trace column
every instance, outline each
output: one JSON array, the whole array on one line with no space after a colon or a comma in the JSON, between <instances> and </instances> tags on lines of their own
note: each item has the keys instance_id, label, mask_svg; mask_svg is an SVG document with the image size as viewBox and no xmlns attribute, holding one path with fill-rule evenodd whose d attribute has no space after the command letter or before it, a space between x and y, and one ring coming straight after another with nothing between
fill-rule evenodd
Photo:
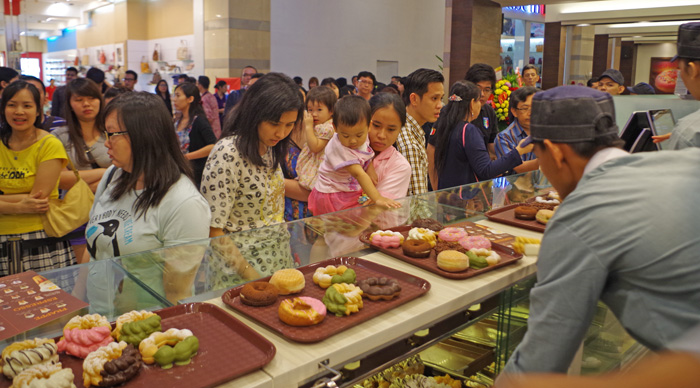
<instances>
[{"instance_id":1,"label":"column","mask_svg":"<svg viewBox=\"0 0 700 388\"><path fill-rule=\"evenodd\" d=\"M595 27L591 26L585 27L572 27L572 36L571 40L572 44L570 49L571 55L570 57L569 76L566 82L567 84L573 81L577 83L581 83L585 85L588 79L592 77L593 71L594 45Z\"/></svg>"},{"instance_id":2,"label":"column","mask_svg":"<svg viewBox=\"0 0 700 388\"><path fill-rule=\"evenodd\" d=\"M545 24L545 33L543 57L542 80L542 89L549 89L561 85L563 81L562 79L564 62L563 57L565 43L562 38L562 31L561 22L550 22Z\"/></svg>"},{"instance_id":3,"label":"column","mask_svg":"<svg viewBox=\"0 0 700 388\"><path fill-rule=\"evenodd\" d=\"M635 48L634 41L621 41L621 47L619 69L623 76L625 80L625 86L634 86L634 80L635 52Z\"/></svg>"},{"instance_id":4,"label":"column","mask_svg":"<svg viewBox=\"0 0 700 388\"><path fill-rule=\"evenodd\" d=\"M609 36L606 34L599 34L594 36L593 66L592 71L593 76L596 77L600 76L604 71L608 69L608 44Z\"/></svg>"}]
</instances>

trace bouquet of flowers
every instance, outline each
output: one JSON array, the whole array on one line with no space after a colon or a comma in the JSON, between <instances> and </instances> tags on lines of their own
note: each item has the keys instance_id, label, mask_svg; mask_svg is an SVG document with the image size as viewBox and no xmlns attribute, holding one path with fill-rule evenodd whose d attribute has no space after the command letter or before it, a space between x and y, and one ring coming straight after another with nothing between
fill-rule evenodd
<instances>
[{"instance_id":1,"label":"bouquet of flowers","mask_svg":"<svg viewBox=\"0 0 700 388\"><path fill-rule=\"evenodd\" d=\"M509 101L512 91L517 90L520 84L519 79L519 73L511 73L496 83L491 104L495 111L499 121L508 122L509 110Z\"/></svg>"}]
</instances>

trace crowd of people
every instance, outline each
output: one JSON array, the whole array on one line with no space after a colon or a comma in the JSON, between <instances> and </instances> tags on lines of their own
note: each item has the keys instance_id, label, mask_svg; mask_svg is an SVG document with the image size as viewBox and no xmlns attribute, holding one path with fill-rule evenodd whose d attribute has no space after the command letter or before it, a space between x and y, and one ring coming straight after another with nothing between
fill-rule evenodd
<instances>
[{"instance_id":1,"label":"crowd of people","mask_svg":"<svg viewBox=\"0 0 700 388\"><path fill-rule=\"evenodd\" d=\"M241 89L228 92L226 83L217 83L212 95L209 78L182 75L172 93L166 80L159 80L153 93L132 91L139 75L127 70L122 85L108 86L98 68L81 78L73 67L66 70L67 85L54 89L50 116L43 113L47 90L41 80L0 67L0 277L9 274L7 240L22 239L22 269L41 271L93 260L101 260L253 229L320 214L372 204L390 208L401 207L395 199L495 178L500 175L541 169L565 201L545 233L538 265L538 283L531 293L531 317L527 335L507 365L506 372L565 372L591 319L597 299L603 299L634 336L653 349L665 349L700 321L700 270L696 258L700 243L694 232L700 227L693 196L700 188L691 178L700 159L697 112L685 119L671 137L672 147L690 150L631 156L620 149L611 95L624 94L624 78L612 68L596 79L596 88L565 86L543 91L536 88L539 78L535 66L524 68L523 85L510 96L511 125L499 132L495 113L489 102L497 78L493 67L478 62L446 92L442 73L421 67L404 77L392 77L390 85L379 84L371 72L361 70L349 85L342 78L309 79L308 90L297 80L276 72L261 74L252 65L242 69ZM96 195L87 223L63 237L48 237L41 219L61 190L70 190L77 178L68 168L69 160ZM689 92L700 98L700 23L690 23L679 30L679 68ZM243 260L233 269L246 280L292 264L289 257L268 246L264 265L255 267ZM675 224L672 238L657 229ZM656 208L655 222L648 222L648 208ZM654 189L649 191L647 176L655 176Z\"/></svg>"}]
</instances>

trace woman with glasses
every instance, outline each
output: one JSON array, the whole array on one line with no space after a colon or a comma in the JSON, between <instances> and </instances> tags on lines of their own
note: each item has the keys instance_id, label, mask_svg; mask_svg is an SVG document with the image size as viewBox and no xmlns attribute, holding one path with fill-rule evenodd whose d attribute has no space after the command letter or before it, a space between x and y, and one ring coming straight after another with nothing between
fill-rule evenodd
<instances>
[{"instance_id":1,"label":"woman with glasses","mask_svg":"<svg viewBox=\"0 0 700 388\"><path fill-rule=\"evenodd\" d=\"M70 82L66 87L66 96L67 102L64 114L67 126L57 128L53 133L63 144L74 167L78 170L81 177L91 188L94 192L107 167L112 164L107 152L105 145L104 127L101 118L103 106L102 94L97 84L86 78L79 78ZM79 263L86 259L85 250L84 225L68 235L78 234L70 241ZM75 184L76 178L74 173L67 167L61 174L59 188L67 190Z\"/></svg>"},{"instance_id":2,"label":"woman with glasses","mask_svg":"<svg viewBox=\"0 0 700 388\"><path fill-rule=\"evenodd\" d=\"M477 118L481 109L481 92L478 86L468 81L458 81L451 87L449 95L449 101L435 124L435 171L430 171L431 181L435 188L440 189L464 185L484 180L492 179L522 163L521 155L531 151L532 145L522 147L522 142L513 150L502 157L492 161L480 130L470 122Z\"/></svg>"},{"instance_id":3,"label":"woman with glasses","mask_svg":"<svg viewBox=\"0 0 700 388\"><path fill-rule=\"evenodd\" d=\"M171 115L173 114L172 107L171 96L169 90L169 86L166 80L162 79L157 83L155 90L155 94L161 97Z\"/></svg>"},{"instance_id":4,"label":"woman with glasses","mask_svg":"<svg viewBox=\"0 0 700 388\"><path fill-rule=\"evenodd\" d=\"M40 94L36 87L24 81L16 81L3 88L0 104L0 163L2 167L0 177L0 277L8 275L10 254L8 239L21 238L21 261L17 273L28 270L43 271L68 266L76 262L68 241L48 238L45 232L40 215L49 209L49 198L58 198L58 183L61 170L65 167L67 158L65 150L60 141L41 128Z\"/></svg>"}]
</instances>

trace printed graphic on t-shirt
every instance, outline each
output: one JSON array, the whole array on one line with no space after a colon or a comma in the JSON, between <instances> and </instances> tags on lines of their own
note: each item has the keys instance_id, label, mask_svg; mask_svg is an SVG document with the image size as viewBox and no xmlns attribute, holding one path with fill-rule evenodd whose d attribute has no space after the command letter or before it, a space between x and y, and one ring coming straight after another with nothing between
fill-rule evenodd
<instances>
[{"instance_id":1,"label":"printed graphic on t-shirt","mask_svg":"<svg viewBox=\"0 0 700 388\"><path fill-rule=\"evenodd\" d=\"M93 216L90 222L91 226L86 230L87 248L92 257L96 257L97 245L106 247L111 245L113 257L121 256L120 242L127 246L133 242L133 218L129 211L121 209L119 210L109 210L97 215ZM123 238L117 238L121 234Z\"/></svg>"}]
</instances>

